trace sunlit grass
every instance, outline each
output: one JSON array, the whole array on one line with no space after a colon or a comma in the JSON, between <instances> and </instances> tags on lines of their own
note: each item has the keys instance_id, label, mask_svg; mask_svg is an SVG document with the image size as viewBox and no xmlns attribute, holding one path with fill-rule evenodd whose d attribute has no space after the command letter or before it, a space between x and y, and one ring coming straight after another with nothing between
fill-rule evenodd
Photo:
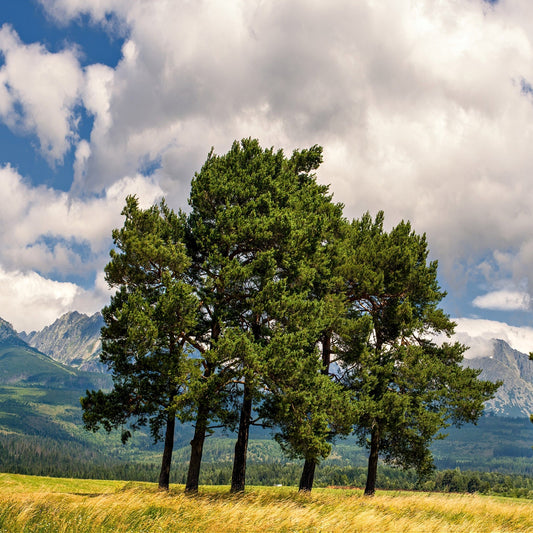
<instances>
[{"instance_id":1,"label":"sunlit grass","mask_svg":"<svg viewBox=\"0 0 533 533\"><path fill-rule=\"evenodd\" d=\"M169 494L158 492L155 484L48 478L0 474L0 532L98 533L103 532L210 532L214 533L258 531L265 532L401 532L410 533L449 532L488 533L509 532L518 533L533 532L533 504L526 501L482 496L399 492L378 492L374 498L365 498L360 490L315 489L311 494L301 495L292 487L252 487L243 495L228 495L228 487L202 487L197 496L184 496L182 486L173 486Z\"/></svg>"}]
</instances>

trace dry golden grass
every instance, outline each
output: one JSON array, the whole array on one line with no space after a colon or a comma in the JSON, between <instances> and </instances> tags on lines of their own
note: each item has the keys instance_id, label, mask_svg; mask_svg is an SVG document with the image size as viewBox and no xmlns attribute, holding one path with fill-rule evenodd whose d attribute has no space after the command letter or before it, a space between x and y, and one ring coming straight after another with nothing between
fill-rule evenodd
<instances>
[{"instance_id":1,"label":"dry golden grass","mask_svg":"<svg viewBox=\"0 0 533 533\"><path fill-rule=\"evenodd\" d=\"M169 494L158 492L153 484L79 480L62 480L0 474L0 532L98 533L103 532L210 532L215 533L238 532L404 532L408 533L453 532L483 533L512 532L533 532L533 502L480 496L397 492L378 492L374 498L363 498L361 491L318 489L307 495L299 495L294 488L251 488L243 496L228 495L228 487L202 487L198 496L185 496L180 486L174 487Z\"/></svg>"}]
</instances>

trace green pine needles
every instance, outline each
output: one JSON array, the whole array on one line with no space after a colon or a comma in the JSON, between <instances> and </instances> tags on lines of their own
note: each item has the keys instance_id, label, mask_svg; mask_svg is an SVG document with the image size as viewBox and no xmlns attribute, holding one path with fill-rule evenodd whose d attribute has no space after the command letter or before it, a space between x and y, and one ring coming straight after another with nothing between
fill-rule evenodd
<instances>
[{"instance_id":1,"label":"green pine needles","mask_svg":"<svg viewBox=\"0 0 533 533\"><path fill-rule=\"evenodd\" d=\"M110 392L90 391L81 399L86 429L121 430L124 442L137 427L148 425L154 440L165 440L159 486L167 491L176 419L195 422L185 491L198 491L203 445L215 425L237 432L230 491L242 492L245 488L249 428L256 423L269 428L287 456L305 460L299 490L310 491L316 465L329 454L334 437L354 434L370 451L366 494L374 493L378 457L406 468L415 467L422 478L433 466L429 445L447 425L476 421L499 385L478 380L479 372L460 366L466 347L459 344L438 345L431 340L437 333L452 334L454 325L438 306L444 295L437 283L437 262L428 262L427 241L403 221L389 232L383 230L383 214L350 222L343 217L343 205L333 202L327 186L318 184L314 172L322 162L322 149L316 146L285 156L282 150L262 149L257 140L247 139L234 143L228 153L219 157L212 150L202 168L192 180L188 215L173 212L165 203L142 210L134 196L126 200L124 227L113 232L114 245L105 278L117 291L104 311L102 362L109 368L115 386Z\"/></svg>"}]
</instances>

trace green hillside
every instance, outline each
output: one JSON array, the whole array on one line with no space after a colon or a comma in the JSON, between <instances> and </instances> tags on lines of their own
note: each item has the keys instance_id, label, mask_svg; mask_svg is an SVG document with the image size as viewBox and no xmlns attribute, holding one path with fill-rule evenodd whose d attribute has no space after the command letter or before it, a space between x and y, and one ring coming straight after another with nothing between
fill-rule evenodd
<instances>
[{"instance_id":1,"label":"green hillside","mask_svg":"<svg viewBox=\"0 0 533 533\"><path fill-rule=\"evenodd\" d=\"M79 371L58 362L28 346L0 346L0 385L25 385L81 390L88 388L110 387L111 381L108 376L92 373Z\"/></svg>"},{"instance_id":2,"label":"green hillside","mask_svg":"<svg viewBox=\"0 0 533 533\"><path fill-rule=\"evenodd\" d=\"M64 365L22 343L8 345L0 343L0 469L5 472L77 477L132 479L152 481L156 479L160 461L161 446L154 446L146 433L138 432L127 446L122 446L118 432L109 435L104 432L90 433L84 430L79 399L87 389L107 388L112 384L108 375L80 371ZM489 416L483 418L477 426L468 425L451 431L447 439L436 442L433 448L438 468L499 472L506 475L533 475L533 426L527 418L517 419ZM255 428L251 434L248 471L250 482L255 484L296 483L301 469L299 462L289 462L272 439L269 431ZM354 436L335 443L331 455L317 470L317 484L358 484L364 477L367 452L356 446ZM216 431L206 440L202 473L203 483L226 483L230 475L235 437ZM183 482L186 471L193 428L189 425L177 425L172 482ZM415 483L414 474L388 468L381 468L383 482L390 488L413 487Z\"/></svg>"},{"instance_id":3,"label":"green hillside","mask_svg":"<svg viewBox=\"0 0 533 533\"><path fill-rule=\"evenodd\" d=\"M87 440L87 436L81 428L81 409L79 405L79 399L86 389L111 387L111 380L107 375L77 371L56 361L23 343L10 345L5 341L0 347L0 430L6 433L26 435L39 435L61 440L70 440L76 436L83 441Z\"/></svg>"},{"instance_id":4,"label":"green hillside","mask_svg":"<svg viewBox=\"0 0 533 533\"><path fill-rule=\"evenodd\" d=\"M10 472L40 473L72 475L108 470L116 464L135 459L135 453L122 447L118 435L92 434L84 430L82 424L82 414L79 399L87 389L110 388L111 378L101 373L83 372L64 365L30 347L23 341L14 344L11 336L5 334L0 343L0 464L3 471ZM136 440L137 448L148 447L151 442L140 434ZM149 458L149 454L143 453L143 459Z\"/></svg>"}]
</instances>

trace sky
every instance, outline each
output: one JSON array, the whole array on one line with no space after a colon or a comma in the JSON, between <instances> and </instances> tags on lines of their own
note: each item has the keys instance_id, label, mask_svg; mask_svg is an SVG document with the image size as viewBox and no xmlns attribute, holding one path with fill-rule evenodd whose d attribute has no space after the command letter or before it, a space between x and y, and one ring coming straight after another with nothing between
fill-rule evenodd
<instances>
[{"instance_id":1,"label":"sky","mask_svg":"<svg viewBox=\"0 0 533 533\"><path fill-rule=\"evenodd\" d=\"M224 154L236 138L257 137L264 147L282 148L288 153L317 144L324 146L324 162L317 174L319 182L329 184L335 200L343 203L348 219L384 210L387 228L409 219L417 233L426 233L432 258L439 261L439 282L448 294L442 305L465 337L497 336L526 351L533 348L533 209L533 3L529 0L283 0L2 0L0 11L0 315L20 331L39 330L70 309L93 314L111 298L102 273L112 245L111 230L122 225L121 211L127 194L136 194L145 207L165 197L172 208L186 209L190 182L211 149Z\"/></svg>"}]
</instances>

